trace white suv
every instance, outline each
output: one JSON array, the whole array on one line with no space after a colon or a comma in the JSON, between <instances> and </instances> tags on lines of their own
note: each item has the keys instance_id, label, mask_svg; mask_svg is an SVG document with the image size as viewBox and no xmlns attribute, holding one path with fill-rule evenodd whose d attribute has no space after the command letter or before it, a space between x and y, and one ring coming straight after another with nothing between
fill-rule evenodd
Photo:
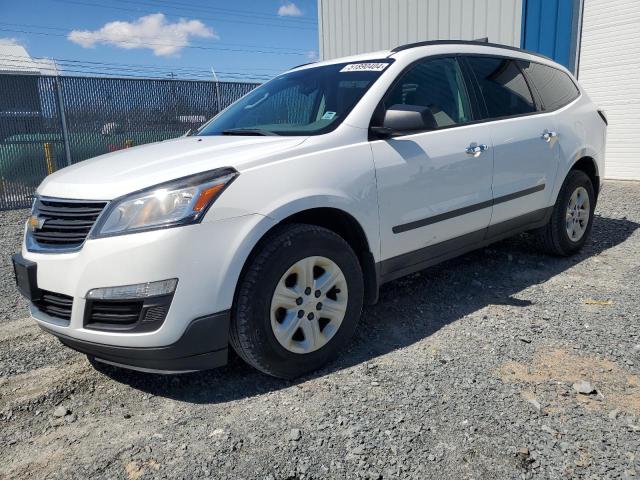
<instances>
[{"instance_id":1,"label":"white suv","mask_svg":"<svg viewBox=\"0 0 640 480\"><path fill-rule=\"evenodd\" d=\"M580 249L589 235L604 165L606 120L566 69L548 59L513 48L463 41L437 41L403 46L395 49L297 67L254 90L189 136L108 154L53 173L39 186L20 255L13 257L18 287L31 301L31 314L42 328L93 360L146 371L181 372L218 367L226 362L229 343L246 362L271 375L289 378L316 369L343 350L357 327L363 304L374 304L381 284L520 232L534 230L546 250L565 256Z\"/></svg>"}]
</instances>

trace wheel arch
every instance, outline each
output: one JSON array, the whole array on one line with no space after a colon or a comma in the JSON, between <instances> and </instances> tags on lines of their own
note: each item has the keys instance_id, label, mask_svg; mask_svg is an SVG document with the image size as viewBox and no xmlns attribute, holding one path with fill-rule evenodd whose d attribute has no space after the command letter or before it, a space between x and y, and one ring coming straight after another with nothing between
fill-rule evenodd
<instances>
[{"instance_id":1,"label":"wheel arch","mask_svg":"<svg viewBox=\"0 0 640 480\"><path fill-rule=\"evenodd\" d=\"M582 171L589 176L594 188L595 194L597 199L600 189L600 184L601 180L600 177L597 163L593 157L588 155L584 155L576 160L572 165L569 171L577 170Z\"/></svg>"},{"instance_id":2,"label":"wheel arch","mask_svg":"<svg viewBox=\"0 0 640 480\"><path fill-rule=\"evenodd\" d=\"M555 178L553 192L550 198L551 202L550 206L554 205L557 200L564 182L571 171L576 170L582 171L589 177L593 184L595 194L597 199L602 183L601 174L603 170L602 161L595 150L589 146L583 146L571 154L566 156L566 162L562 162L560 167L557 171Z\"/></svg>"},{"instance_id":3,"label":"wheel arch","mask_svg":"<svg viewBox=\"0 0 640 480\"><path fill-rule=\"evenodd\" d=\"M241 280L247 267L259 250L268 236L277 228L289 224L305 224L314 225L325 228L337 234L349 244L356 254L362 269L365 289L364 298L365 304L371 305L377 303L379 282L375 260L369 240L361 223L350 213L342 209L334 207L312 207L289 213L265 232L253 247L246 259L240 275ZM239 288L240 281L235 290Z\"/></svg>"}]
</instances>

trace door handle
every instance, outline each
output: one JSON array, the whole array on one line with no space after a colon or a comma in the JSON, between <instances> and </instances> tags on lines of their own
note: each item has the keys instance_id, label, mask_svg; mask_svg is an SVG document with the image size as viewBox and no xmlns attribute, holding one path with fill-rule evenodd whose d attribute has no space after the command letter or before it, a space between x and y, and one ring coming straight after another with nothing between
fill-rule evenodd
<instances>
[{"instance_id":1,"label":"door handle","mask_svg":"<svg viewBox=\"0 0 640 480\"><path fill-rule=\"evenodd\" d=\"M486 144L479 144L479 145L474 143L470 145L470 146L466 148L465 152L469 155L476 157L480 156L481 153L485 151L489 148Z\"/></svg>"},{"instance_id":2,"label":"door handle","mask_svg":"<svg viewBox=\"0 0 640 480\"><path fill-rule=\"evenodd\" d=\"M545 130L541 136L541 139L548 143L550 142L552 138L554 138L558 136L558 133L555 131L550 131L545 129Z\"/></svg>"}]
</instances>

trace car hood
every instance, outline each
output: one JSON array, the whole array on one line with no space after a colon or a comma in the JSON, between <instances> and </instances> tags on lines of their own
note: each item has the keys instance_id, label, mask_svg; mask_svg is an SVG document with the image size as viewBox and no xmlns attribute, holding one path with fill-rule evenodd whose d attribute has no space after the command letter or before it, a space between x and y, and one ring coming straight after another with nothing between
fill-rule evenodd
<instances>
[{"instance_id":1,"label":"car hood","mask_svg":"<svg viewBox=\"0 0 640 480\"><path fill-rule=\"evenodd\" d=\"M38 188L37 193L42 196L90 200L108 200L170 180L222 167L232 167L241 172L244 166L255 165L261 160L268 161L304 142L307 137L199 136L179 138L118 151L83 161L49 175Z\"/></svg>"}]
</instances>

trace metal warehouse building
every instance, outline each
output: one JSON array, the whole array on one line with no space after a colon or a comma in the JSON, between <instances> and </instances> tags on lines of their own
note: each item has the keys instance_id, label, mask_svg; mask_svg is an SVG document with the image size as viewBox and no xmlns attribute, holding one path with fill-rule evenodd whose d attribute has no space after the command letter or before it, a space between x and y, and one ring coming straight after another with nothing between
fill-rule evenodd
<instances>
[{"instance_id":1,"label":"metal warehouse building","mask_svg":"<svg viewBox=\"0 0 640 480\"><path fill-rule=\"evenodd\" d=\"M416 41L442 39L473 39L487 37L490 42L520 47L547 55L573 71L594 101L606 111L609 121L606 172L607 178L640 180L640 156L633 147L640 137L640 0L318 0L320 57L325 59L389 48Z\"/></svg>"}]
</instances>

